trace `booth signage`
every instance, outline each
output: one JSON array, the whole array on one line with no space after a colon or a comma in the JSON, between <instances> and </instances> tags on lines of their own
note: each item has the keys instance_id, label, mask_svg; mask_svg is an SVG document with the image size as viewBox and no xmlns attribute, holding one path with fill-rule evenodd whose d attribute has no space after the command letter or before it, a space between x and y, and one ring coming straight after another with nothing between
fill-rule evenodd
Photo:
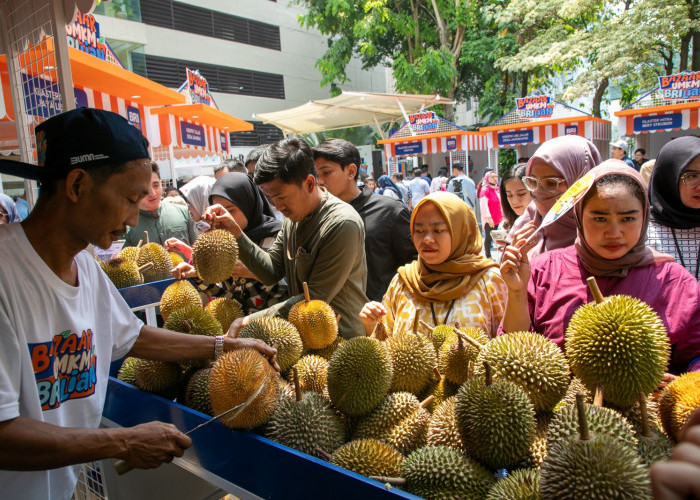
<instances>
[{"instance_id":1,"label":"booth signage","mask_svg":"<svg viewBox=\"0 0 700 500\"><path fill-rule=\"evenodd\" d=\"M516 98L516 106L519 117L524 119L543 118L552 118L554 111L554 106L549 96L527 96L529 97Z\"/></svg>"},{"instance_id":2,"label":"booth signage","mask_svg":"<svg viewBox=\"0 0 700 500\"><path fill-rule=\"evenodd\" d=\"M141 119L139 111L137 107L128 106L126 109L127 119L130 124L136 127L139 131L143 132L141 123Z\"/></svg>"},{"instance_id":3,"label":"booth signage","mask_svg":"<svg viewBox=\"0 0 700 500\"><path fill-rule=\"evenodd\" d=\"M228 152L228 148L227 133L223 132L220 132L219 135L220 146L222 151Z\"/></svg>"},{"instance_id":4,"label":"booth signage","mask_svg":"<svg viewBox=\"0 0 700 500\"><path fill-rule=\"evenodd\" d=\"M409 123L414 132L435 132L438 130L439 120L435 113L430 111L424 111L409 115Z\"/></svg>"},{"instance_id":5,"label":"booth signage","mask_svg":"<svg viewBox=\"0 0 700 500\"><path fill-rule=\"evenodd\" d=\"M205 147L206 145L206 138L203 126L182 121L180 122L182 142L187 145Z\"/></svg>"},{"instance_id":6,"label":"booth signage","mask_svg":"<svg viewBox=\"0 0 700 500\"><path fill-rule=\"evenodd\" d=\"M209 92L208 83L206 79L200 74L198 70L191 70L186 67L187 81L187 85L192 103L193 104L205 104L211 107L211 96Z\"/></svg>"},{"instance_id":7,"label":"booth signage","mask_svg":"<svg viewBox=\"0 0 700 500\"><path fill-rule=\"evenodd\" d=\"M498 142L499 146L507 145L524 144L532 143L534 139L533 138L533 130L522 130L524 131L510 132L498 132Z\"/></svg>"},{"instance_id":8,"label":"booth signage","mask_svg":"<svg viewBox=\"0 0 700 500\"><path fill-rule=\"evenodd\" d=\"M22 72L23 89L26 111L28 115L45 118L53 116L63 111L62 100L58 84L40 77L32 77ZM74 88L74 94L76 102L76 107L88 107L88 102L87 95L82 89Z\"/></svg>"},{"instance_id":9,"label":"booth signage","mask_svg":"<svg viewBox=\"0 0 700 500\"><path fill-rule=\"evenodd\" d=\"M571 126L566 126L564 130L565 135L578 135L578 126L576 125L569 125Z\"/></svg>"},{"instance_id":10,"label":"booth signage","mask_svg":"<svg viewBox=\"0 0 700 500\"><path fill-rule=\"evenodd\" d=\"M107 57L107 48L103 38L100 34L100 29L99 24L92 14L83 14L78 12L75 21L71 24L66 26L67 39L68 45L105 61Z\"/></svg>"},{"instance_id":11,"label":"booth signage","mask_svg":"<svg viewBox=\"0 0 700 500\"><path fill-rule=\"evenodd\" d=\"M457 148L457 139L455 138L450 138L446 139L445 147L447 151L455 151Z\"/></svg>"},{"instance_id":12,"label":"booth signage","mask_svg":"<svg viewBox=\"0 0 700 500\"><path fill-rule=\"evenodd\" d=\"M421 142L410 142L408 143L400 143L395 145L395 151L396 155L404 155L421 154L423 150Z\"/></svg>"},{"instance_id":13,"label":"booth signage","mask_svg":"<svg viewBox=\"0 0 700 500\"><path fill-rule=\"evenodd\" d=\"M638 132L681 128L682 122L682 113L672 113L670 114L666 114L649 116L635 117L633 123L634 131Z\"/></svg>"},{"instance_id":14,"label":"booth signage","mask_svg":"<svg viewBox=\"0 0 700 500\"><path fill-rule=\"evenodd\" d=\"M700 99L700 71L693 72L687 71L681 73L663 76L659 77L659 89L661 92L664 100L695 100Z\"/></svg>"}]
</instances>

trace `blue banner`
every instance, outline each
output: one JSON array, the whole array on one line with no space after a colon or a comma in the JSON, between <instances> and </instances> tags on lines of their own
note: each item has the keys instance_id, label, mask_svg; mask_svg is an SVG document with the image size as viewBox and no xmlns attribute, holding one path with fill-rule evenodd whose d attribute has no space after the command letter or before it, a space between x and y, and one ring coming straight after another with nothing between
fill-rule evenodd
<instances>
[{"instance_id":1,"label":"blue banner","mask_svg":"<svg viewBox=\"0 0 700 500\"><path fill-rule=\"evenodd\" d=\"M634 130L635 132L681 128L682 122L682 113L672 113L668 114L638 117L634 118L633 122Z\"/></svg>"},{"instance_id":2,"label":"blue banner","mask_svg":"<svg viewBox=\"0 0 700 500\"><path fill-rule=\"evenodd\" d=\"M576 125L568 125L570 126L565 126L565 127L564 131L565 135L578 135L578 126Z\"/></svg>"},{"instance_id":3,"label":"blue banner","mask_svg":"<svg viewBox=\"0 0 700 500\"><path fill-rule=\"evenodd\" d=\"M220 146L222 151L228 152L228 148L227 133L225 132L220 132L219 134Z\"/></svg>"},{"instance_id":4,"label":"blue banner","mask_svg":"<svg viewBox=\"0 0 700 500\"><path fill-rule=\"evenodd\" d=\"M130 124L136 127L139 131L143 132L141 123L141 119L139 111L137 107L128 106L126 109L127 119Z\"/></svg>"},{"instance_id":5,"label":"blue banner","mask_svg":"<svg viewBox=\"0 0 700 500\"><path fill-rule=\"evenodd\" d=\"M183 144L194 146L206 147L206 138L203 126L197 125L183 121L180 123L181 131L181 136Z\"/></svg>"},{"instance_id":6,"label":"blue banner","mask_svg":"<svg viewBox=\"0 0 700 500\"><path fill-rule=\"evenodd\" d=\"M522 130L524 131L510 132L498 132L498 145L501 146L505 145L526 144L533 142L533 130Z\"/></svg>"},{"instance_id":7,"label":"blue banner","mask_svg":"<svg viewBox=\"0 0 700 500\"><path fill-rule=\"evenodd\" d=\"M455 151L457 148L457 139L455 138L450 138L446 139L446 150L449 151Z\"/></svg>"},{"instance_id":8,"label":"blue banner","mask_svg":"<svg viewBox=\"0 0 700 500\"><path fill-rule=\"evenodd\" d=\"M403 155L422 154L422 142L418 141L419 142L400 143L395 145L395 151L396 155Z\"/></svg>"},{"instance_id":9,"label":"blue banner","mask_svg":"<svg viewBox=\"0 0 700 500\"><path fill-rule=\"evenodd\" d=\"M22 72L23 91L26 110L28 115L45 118L53 116L63 111L62 102L59 85L49 80L38 77L32 77ZM88 101L86 93L80 89L74 88L74 94L76 102L76 107L88 107Z\"/></svg>"}]
</instances>

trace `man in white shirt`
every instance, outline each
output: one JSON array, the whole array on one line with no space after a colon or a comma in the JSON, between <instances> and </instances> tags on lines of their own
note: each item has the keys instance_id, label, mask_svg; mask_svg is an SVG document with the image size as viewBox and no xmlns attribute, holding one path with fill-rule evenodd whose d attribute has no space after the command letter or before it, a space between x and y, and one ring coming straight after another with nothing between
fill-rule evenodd
<instances>
[{"instance_id":1,"label":"man in white shirt","mask_svg":"<svg viewBox=\"0 0 700 500\"><path fill-rule=\"evenodd\" d=\"M408 187L411 193L411 204L408 208L412 210L422 198L430 194L430 185L425 179L420 176L422 172L420 168L414 168L413 171L414 178L410 182Z\"/></svg>"},{"instance_id":2,"label":"man in white shirt","mask_svg":"<svg viewBox=\"0 0 700 500\"><path fill-rule=\"evenodd\" d=\"M141 133L118 114L81 107L53 117L36 127L38 166L0 159L0 172L41 181L38 203L25 221L0 226L0 406L0 491L4 499L36 498L67 499L73 495L79 469L76 464L110 458L126 459L135 467L152 468L183 454L192 441L172 425L156 421L130 428L99 429L111 361L128 354L147 359L170 361L213 358L225 350L251 347L270 357L276 351L258 342L180 334L142 324L85 248L90 244L106 249L124 234L128 225L136 225L139 201L148 194L151 171L146 142Z\"/></svg>"}]
</instances>

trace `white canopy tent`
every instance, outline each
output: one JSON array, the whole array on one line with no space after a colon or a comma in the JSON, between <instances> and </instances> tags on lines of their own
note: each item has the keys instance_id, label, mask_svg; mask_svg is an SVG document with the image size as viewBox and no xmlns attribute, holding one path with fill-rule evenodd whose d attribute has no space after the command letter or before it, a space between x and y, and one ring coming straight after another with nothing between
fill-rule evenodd
<instances>
[{"instance_id":1,"label":"white canopy tent","mask_svg":"<svg viewBox=\"0 0 700 500\"><path fill-rule=\"evenodd\" d=\"M437 104L454 104L454 101L445 99L438 95L384 94L380 93L352 92L343 91L341 95L327 99L312 101L297 107L275 112L252 115L264 123L270 123L280 128L285 134L294 133L299 134L325 131L365 125L375 125L382 135L380 124L403 118L408 122L408 115Z\"/></svg>"}]
</instances>

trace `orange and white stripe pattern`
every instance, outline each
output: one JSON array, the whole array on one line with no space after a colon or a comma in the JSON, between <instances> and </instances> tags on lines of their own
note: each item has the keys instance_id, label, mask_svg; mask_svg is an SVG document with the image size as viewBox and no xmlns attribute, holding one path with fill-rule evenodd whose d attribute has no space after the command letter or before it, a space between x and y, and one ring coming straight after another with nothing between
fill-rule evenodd
<instances>
[{"instance_id":1,"label":"orange and white stripe pattern","mask_svg":"<svg viewBox=\"0 0 700 500\"><path fill-rule=\"evenodd\" d=\"M586 138L590 140L610 140L611 134L611 126L610 122L602 120L591 120L583 119L576 121L570 121L558 123L542 125L530 124L526 127L504 128L500 130L495 130L487 132L487 139L488 149L501 147L498 141L499 134L504 133L522 132L528 130L532 130L532 142L510 143L504 147L512 147L529 144L539 144L556 137L567 135L578 135Z\"/></svg>"},{"instance_id":2,"label":"orange and white stripe pattern","mask_svg":"<svg viewBox=\"0 0 700 500\"><path fill-rule=\"evenodd\" d=\"M466 132L468 133L450 135L420 139L420 136L410 137L403 138L394 142L385 144L384 146L387 159L395 158L397 156L396 151L397 144L416 144L420 143L420 150L415 154L421 154L446 153L457 150L464 151L485 151L487 147L485 134L474 132ZM456 141L456 147L448 149L448 141Z\"/></svg>"}]
</instances>

